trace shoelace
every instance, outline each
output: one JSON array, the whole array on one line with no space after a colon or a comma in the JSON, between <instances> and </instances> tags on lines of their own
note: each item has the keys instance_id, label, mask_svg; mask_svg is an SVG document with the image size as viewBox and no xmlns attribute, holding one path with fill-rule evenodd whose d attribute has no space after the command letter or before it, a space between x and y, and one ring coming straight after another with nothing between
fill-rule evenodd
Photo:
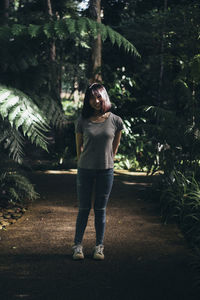
<instances>
[{"instance_id":1,"label":"shoelace","mask_svg":"<svg viewBox=\"0 0 200 300\"><path fill-rule=\"evenodd\" d=\"M82 252L82 246L79 245L79 246L74 247L75 252L79 254L83 253Z\"/></svg>"},{"instance_id":2,"label":"shoelace","mask_svg":"<svg viewBox=\"0 0 200 300\"><path fill-rule=\"evenodd\" d=\"M98 254L103 255L103 249L105 249L101 246L96 246L96 248L95 249Z\"/></svg>"}]
</instances>

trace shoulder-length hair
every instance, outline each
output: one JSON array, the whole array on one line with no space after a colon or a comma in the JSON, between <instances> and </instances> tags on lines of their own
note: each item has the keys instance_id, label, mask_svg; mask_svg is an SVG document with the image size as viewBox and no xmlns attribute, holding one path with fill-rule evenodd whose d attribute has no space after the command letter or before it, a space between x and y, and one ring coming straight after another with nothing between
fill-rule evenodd
<instances>
[{"instance_id":1,"label":"shoulder-length hair","mask_svg":"<svg viewBox=\"0 0 200 300\"><path fill-rule=\"evenodd\" d=\"M111 106L111 103L108 95L106 90L104 86L98 83L94 83L88 87L85 94L83 107L82 112L83 119L84 118L88 118L92 116L94 112L94 110L91 106L89 102L92 97L97 97L101 96L101 113L104 113L110 110Z\"/></svg>"}]
</instances>

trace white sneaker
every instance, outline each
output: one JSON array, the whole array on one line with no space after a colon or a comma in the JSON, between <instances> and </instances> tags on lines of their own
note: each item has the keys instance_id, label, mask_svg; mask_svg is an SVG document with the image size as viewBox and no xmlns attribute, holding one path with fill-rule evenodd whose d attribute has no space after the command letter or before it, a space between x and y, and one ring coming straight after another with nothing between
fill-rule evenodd
<instances>
[{"instance_id":1,"label":"white sneaker","mask_svg":"<svg viewBox=\"0 0 200 300\"><path fill-rule=\"evenodd\" d=\"M103 254L104 247L101 243L100 245L94 247L94 251L93 258L96 260L104 260L104 252Z\"/></svg>"},{"instance_id":2,"label":"white sneaker","mask_svg":"<svg viewBox=\"0 0 200 300\"><path fill-rule=\"evenodd\" d=\"M73 253L73 259L76 260L83 260L84 258L83 249L82 245L78 244L79 245L75 245L72 247Z\"/></svg>"}]
</instances>

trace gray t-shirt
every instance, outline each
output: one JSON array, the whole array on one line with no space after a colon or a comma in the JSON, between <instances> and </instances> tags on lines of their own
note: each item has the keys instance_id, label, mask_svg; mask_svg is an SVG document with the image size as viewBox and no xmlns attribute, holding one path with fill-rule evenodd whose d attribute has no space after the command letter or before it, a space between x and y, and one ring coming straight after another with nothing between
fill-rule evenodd
<instances>
[{"instance_id":1,"label":"gray t-shirt","mask_svg":"<svg viewBox=\"0 0 200 300\"><path fill-rule=\"evenodd\" d=\"M112 113L110 113L108 117L104 122L98 123L89 120L82 117L78 119L75 125L75 129L76 133L83 133L83 150L81 153L80 158L78 162L78 168L95 169L104 169L113 168L114 164L113 157L113 145L112 145L116 132L123 130L123 124L122 119L118 116Z\"/></svg>"}]
</instances>

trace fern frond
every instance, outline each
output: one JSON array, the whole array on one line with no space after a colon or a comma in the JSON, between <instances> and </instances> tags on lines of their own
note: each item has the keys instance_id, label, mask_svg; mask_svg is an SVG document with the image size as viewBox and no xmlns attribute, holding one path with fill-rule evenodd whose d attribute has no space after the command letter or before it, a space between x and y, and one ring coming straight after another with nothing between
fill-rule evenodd
<instances>
[{"instance_id":1,"label":"fern frond","mask_svg":"<svg viewBox=\"0 0 200 300\"><path fill-rule=\"evenodd\" d=\"M70 18L66 18L68 19L64 19L65 23L66 23L69 34L72 34L76 32L75 20L74 20Z\"/></svg>"},{"instance_id":2,"label":"fern frond","mask_svg":"<svg viewBox=\"0 0 200 300\"><path fill-rule=\"evenodd\" d=\"M4 197L8 200L6 201L21 202L25 202L25 201L37 199L39 195L34 189L34 187L26 177L18 173L5 172L0 174L0 190L4 190L5 194L0 197Z\"/></svg>"},{"instance_id":3,"label":"fern frond","mask_svg":"<svg viewBox=\"0 0 200 300\"><path fill-rule=\"evenodd\" d=\"M10 157L16 162L21 164L24 156L23 149L24 139L21 133L10 125L8 120L7 119L3 121L0 118L0 142L5 150L6 149L7 149L9 157Z\"/></svg>"},{"instance_id":4,"label":"fern frond","mask_svg":"<svg viewBox=\"0 0 200 300\"><path fill-rule=\"evenodd\" d=\"M120 36L119 35L118 33L117 35L115 31L115 42L118 46L120 48L123 42Z\"/></svg>"},{"instance_id":5,"label":"fern frond","mask_svg":"<svg viewBox=\"0 0 200 300\"><path fill-rule=\"evenodd\" d=\"M54 24L54 27L56 35L57 36L61 39L67 38L66 37L66 33L67 29L66 22L63 20L58 20L60 21L56 21Z\"/></svg>"},{"instance_id":6,"label":"fern frond","mask_svg":"<svg viewBox=\"0 0 200 300\"><path fill-rule=\"evenodd\" d=\"M18 36L24 33L26 33L27 29L28 28L24 25L19 24L15 24L12 26L12 30L11 31L14 36Z\"/></svg>"},{"instance_id":7,"label":"fern frond","mask_svg":"<svg viewBox=\"0 0 200 300\"><path fill-rule=\"evenodd\" d=\"M86 20L87 24L88 31L90 31L91 35L95 37L96 37L97 33L101 34L102 38L102 41L105 41L108 37L113 45L115 42L120 48L121 44L127 52L131 51L130 52L137 56L140 56L134 45L127 40L127 39L117 32L110 27L101 23L98 23L88 18L82 18Z\"/></svg>"},{"instance_id":8,"label":"fern frond","mask_svg":"<svg viewBox=\"0 0 200 300\"><path fill-rule=\"evenodd\" d=\"M119 48L122 44L125 50L132 53L137 56L140 56L138 52L132 43L130 43L127 39L117 32L110 27L101 23L100 24L95 21L85 17L80 17L76 19L66 18L49 22L43 25L36 25L30 24L27 28L25 25L17 24L12 25L10 28L7 26L2 26L0 29L0 36L5 38L5 36L9 37L12 36L16 36L24 34L28 34L32 37L37 37L43 31L47 38L52 38L54 37L60 39L66 39L71 35L75 33L79 34L84 32L96 38L97 34L101 34L102 41L105 41L108 37L113 45L116 43Z\"/></svg>"},{"instance_id":9,"label":"fern frond","mask_svg":"<svg viewBox=\"0 0 200 300\"><path fill-rule=\"evenodd\" d=\"M15 106L15 104L19 101L19 97L17 96L9 95L6 97L7 101L1 101L0 103L1 103L0 105L1 109L0 107L0 112L3 118L7 117L8 116L8 112L11 107Z\"/></svg>"},{"instance_id":10,"label":"fern frond","mask_svg":"<svg viewBox=\"0 0 200 300\"><path fill-rule=\"evenodd\" d=\"M85 18L82 18L78 19L76 23L77 29L77 30L81 33L79 34L87 32L87 20Z\"/></svg>"},{"instance_id":11,"label":"fern frond","mask_svg":"<svg viewBox=\"0 0 200 300\"><path fill-rule=\"evenodd\" d=\"M64 113L64 112L61 108L52 98L48 96L40 98L36 96L33 96L38 106L46 117L48 121L52 126L52 127L61 128L65 127L68 122L67 118Z\"/></svg>"},{"instance_id":12,"label":"fern frond","mask_svg":"<svg viewBox=\"0 0 200 300\"><path fill-rule=\"evenodd\" d=\"M24 136L26 136L34 143L41 146L43 149L47 150L47 142L43 133L43 132L47 132L49 127L46 118L39 109L33 102L32 99L19 90L0 85L0 114L3 119L7 118L11 125L17 130L21 127Z\"/></svg>"},{"instance_id":13,"label":"fern frond","mask_svg":"<svg viewBox=\"0 0 200 300\"><path fill-rule=\"evenodd\" d=\"M13 160L20 164L22 163L24 155L23 148L24 141L23 136L20 134L21 133L13 128L11 128L10 132L9 130L9 135L7 136L6 141L4 145L5 149L8 149L9 155Z\"/></svg>"},{"instance_id":14,"label":"fern frond","mask_svg":"<svg viewBox=\"0 0 200 300\"><path fill-rule=\"evenodd\" d=\"M106 39L108 34L107 30L107 26L103 25L102 23L98 23L97 26L99 33L100 31L102 41L104 42Z\"/></svg>"},{"instance_id":15,"label":"fern frond","mask_svg":"<svg viewBox=\"0 0 200 300\"><path fill-rule=\"evenodd\" d=\"M101 33L101 31L99 27L99 24L101 23L98 23L88 18L87 21L88 28L90 35L94 37L95 38L96 38L98 33ZM101 25L105 26L104 24Z\"/></svg>"},{"instance_id":16,"label":"fern frond","mask_svg":"<svg viewBox=\"0 0 200 300\"><path fill-rule=\"evenodd\" d=\"M8 119L11 125L12 126L13 126L13 122L16 118L16 117L20 112L21 108L20 110L20 106L16 105L12 105L14 106L10 109Z\"/></svg>"},{"instance_id":17,"label":"fern frond","mask_svg":"<svg viewBox=\"0 0 200 300\"><path fill-rule=\"evenodd\" d=\"M0 38L3 40L9 40L12 35L11 28L7 25L3 25L5 26L0 26Z\"/></svg>"},{"instance_id":18,"label":"fern frond","mask_svg":"<svg viewBox=\"0 0 200 300\"><path fill-rule=\"evenodd\" d=\"M156 118L161 120L174 119L175 117L175 113L176 112L172 111L156 106L144 106L143 108L144 112L149 113Z\"/></svg>"},{"instance_id":19,"label":"fern frond","mask_svg":"<svg viewBox=\"0 0 200 300\"><path fill-rule=\"evenodd\" d=\"M47 38L51 38L53 36L54 32L54 26L53 22L49 22L51 23L46 23L43 27L43 31L47 37Z\"/></svg>"},{"instance_id":20,"label":"fern frond","mask_svg":"<svg viewBox=\"0 0 200 300\"><path fill-rule=\"evenodd\" d=\"M94 27L93 24L94 21L92 19L86 18L82 18L85 19L86 23L87 29L88 34L90 34L92 28Z\"/></svg>"},{"instance_id":21,"label":"fern frond","mask_svg":"<svg viewBox=\"0 0 200 300\"><path fill-rule=\"evenodd\" d=\"M108 36L112 43L113 45L115 42L115 33L112 29L112 27L111 29L108 25L107 28L107 32Z\"/></svg>"},{"instance_id":22,"label":"fern frond","mask_svg":"<svg viewBox=\"0 0 200 300\"><path fill-rule=\"evenodd\" d=\"M39 25L30 24L28 28L28 32L32 38L37 37L41 31L41 26Z\"/></svg>"},{"instance_id":23,"label":"fern frond","mask_svg":"<svg viewBox=\"0 0 200 300\"><path fill-rule=\"evenodd\" d=\"M194 56L190 63L191 69L191 73L192 77L196 80L195 81L199 82L200 78L200 55L198 54Z\"/></svg>"},{"instance_id":24,"label":"fern frond","mask_svg":"<svg viewBox=\"0 0 200 300\"><path fill-rule=\"evenodd\" d=\"M185 134L185 135L189 135L193 137L194 140L200 141L200 131L195 124L191 124L193 125L189 125L186 127Z\"/></svg>"}]
</instances>

